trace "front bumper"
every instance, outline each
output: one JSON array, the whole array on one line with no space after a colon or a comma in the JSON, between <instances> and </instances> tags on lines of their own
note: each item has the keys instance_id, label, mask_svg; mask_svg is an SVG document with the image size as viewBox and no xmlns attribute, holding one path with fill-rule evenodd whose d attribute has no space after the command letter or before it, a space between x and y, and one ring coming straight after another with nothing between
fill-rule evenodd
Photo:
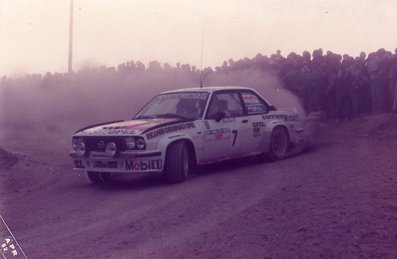
<instances>
[{"instance_id":1,"label":"front bumper","mask_svg":"<svg viewBox=\"0 0 397 259\"><path fill-rule=\"evenodd\" d=\"M155 151L134 153L130 152L122 152L115 157L111 156L107 156L106 153L100 152L91 152L86 156L79 156L73 151L68 154L72 157L74 164L74 170L84 171L101 172L128 173L139 173L162 172L164 164L164 159L160 151Z\"/></svg>"}]
</instances>

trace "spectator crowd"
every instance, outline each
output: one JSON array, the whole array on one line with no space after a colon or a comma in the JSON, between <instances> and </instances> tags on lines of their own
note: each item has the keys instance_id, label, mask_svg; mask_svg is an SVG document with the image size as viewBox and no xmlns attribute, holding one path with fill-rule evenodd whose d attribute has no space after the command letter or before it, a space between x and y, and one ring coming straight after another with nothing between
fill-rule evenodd
<instances>
[{"instance_id":1,"label":"spectator crowd","mask_svg":"<svg viewBox=\"0 0 397 259\"><path fill-rule=\"evenodd\" d=\"M396 86L397 80L397 48L394 54L388 51L381 49L368 55L368 58L363 51L358 57L352 57L348 55L342 55L335 54L329 51L324 55L322 49L313 51L312 58L309 52L304 52L302 56L292 53L285 58L278 56L278 74L284 83L286 88L293 92L301 98L304 104L304 108L307 112L316 111L325 111L328 118L338 120L350 119L363 114L397 111L397 90Z\"/></svg>"},{"instance_id":2,"label":"spectator crowd","mask_svg":"<svg viewBox=\"0 0 397 259\"><path fill-rule=\"evenodd\" d=\"M223 66L215 69L216 73L226 73L230 71L245 69L250 67L277 74L286 89L292 92L300 98L306 112L324 111L328 118L335 120L346 120L365 114L387 112L397 112L397 48L394 53L381 49L368 55L362 51L358 57L336 54L330 51L325 54L321 48L310 54L307 50L300 55L293 52L284 58L279 51L269 57L259 54L253 59L246 59L235 62L231 60L224 62Z\"/></svg>"},{"instance_id":3,"label":"spectator crowd","mask_svg":"<svg viewBox=\"0 0 397 259\"><path fill-rule=\"evenodd\" d=\"M381 49L367 55L362 51L358 57L337 54L330 51L324 54L321 48L312 52L304 51L301 55L291 52L285 57L278 51L269 57L258 53L253 59L246 58L235 61L230 59L214 69L210 67L204 68L202 72L194 66L178 63L173 67L166 63L162 65L156 61L149 62L147 67L141 62L132 61L121 64L116 67L99 67L82 69L73 74L74 78L98 77L98 75L110 75L112 82L126 84L135 78L142 77L142 72L146 76L154 77L165 74L175 78L183 76L182 83L193 82L188 87L194 85L198 86L201 80L205 85L213 75L228 75L239 71L252 70L265 74L271 74L277 76L285 88L300 98L306 112L324 111L328 118L334 120L347 120L365 114L387 112L397 112L397 48L394 53ZM27 75L22 79L3 77L0 82L0 86L18 85L18 82L34 81L37 86L48 87L67 84L71 75L58 73L54 74L47 73L43 75Z\"/></svg>"}]
</instances>

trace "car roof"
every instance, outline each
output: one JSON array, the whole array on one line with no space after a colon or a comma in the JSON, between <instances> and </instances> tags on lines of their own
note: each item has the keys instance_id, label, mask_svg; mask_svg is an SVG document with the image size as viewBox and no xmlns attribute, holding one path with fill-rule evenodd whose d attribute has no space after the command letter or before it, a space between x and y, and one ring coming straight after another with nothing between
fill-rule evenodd
<instances>
[{"instance_id":1,"label":"car roof","mask_svg":"<svg viewBox=\"0 0 397 259\"><path fill-rule=\"evenodd\" d=\"M164 92L161 94L169 93L188 92L208 92L208 93L217 91L222 90L253 90L252 88L236 86L209 86L211 87L196 88L189 88L177 89L169 91Z\"/></svg>"}]
</instances>

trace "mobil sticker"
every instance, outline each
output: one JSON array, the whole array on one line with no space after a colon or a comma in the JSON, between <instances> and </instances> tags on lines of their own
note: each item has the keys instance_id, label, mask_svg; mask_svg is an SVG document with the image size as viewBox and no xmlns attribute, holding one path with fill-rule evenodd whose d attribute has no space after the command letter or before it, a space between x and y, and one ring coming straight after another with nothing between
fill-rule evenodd
<instances>
[{"instance_id":1,"label":"mobil sticker","mask_svg":"<svg viewBox=\"0 0 397 259\"><path fill-rule=\"evenodd\" d=\"M158 159L160 160L147 160L135 161L131 161L129 160L125 161L125 170L130 171L143 171L156 170L160 170L162 167L162 160Z\"/></svg>"}]
</instances>

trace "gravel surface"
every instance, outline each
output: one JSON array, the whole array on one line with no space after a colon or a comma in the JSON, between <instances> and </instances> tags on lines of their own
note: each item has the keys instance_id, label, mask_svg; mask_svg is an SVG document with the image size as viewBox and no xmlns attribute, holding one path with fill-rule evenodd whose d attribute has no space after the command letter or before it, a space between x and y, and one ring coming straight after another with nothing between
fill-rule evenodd
<instances>
[{"instance_id":1,"label":"gravel surface","mask_svg":"<svg viewBox=\"0 0 397 259\"><path fill-rule=\"evenodd\" d=\"M338 123L325 122L318 127L313 149L274 163L260 163L253 158L236 160L198 168L196 174L185 183L170 185L159 176L136 176L121 178L111 185L99 187L91 185L84 174L80 175L71 170L72 163L68 155L71 134L3 133L0 145L4 150L0 151L1 214L29 258L261 258L397 258L397 116L393 114L384 114ZM3 162L12 156L13 163Z\"/></svg>"}]
</instances>

